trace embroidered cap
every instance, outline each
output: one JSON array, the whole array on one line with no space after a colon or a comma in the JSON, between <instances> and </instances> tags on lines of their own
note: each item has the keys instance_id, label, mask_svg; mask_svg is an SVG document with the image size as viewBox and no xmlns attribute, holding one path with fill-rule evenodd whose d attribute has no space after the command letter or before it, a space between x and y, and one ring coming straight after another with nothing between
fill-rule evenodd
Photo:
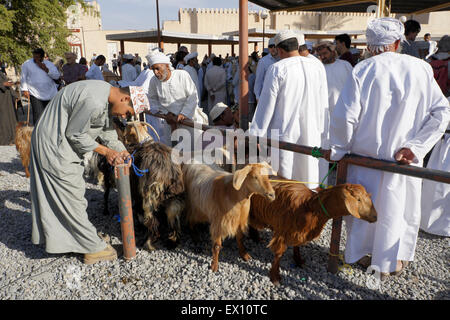
<instances>
[{"instance_id":1,"label":"embroidered cap","mask_svg":"<svg viewBox=\"0 0 450 320\"><path fill-rule=\"evenodd\" d=\"M150 106L148 98L143 87L137 86L131 86L129 87L130 91L130 95L133 105L134 110L136 115L141 113L145 111L150 111Z\"/></svg>"}]
</instances>

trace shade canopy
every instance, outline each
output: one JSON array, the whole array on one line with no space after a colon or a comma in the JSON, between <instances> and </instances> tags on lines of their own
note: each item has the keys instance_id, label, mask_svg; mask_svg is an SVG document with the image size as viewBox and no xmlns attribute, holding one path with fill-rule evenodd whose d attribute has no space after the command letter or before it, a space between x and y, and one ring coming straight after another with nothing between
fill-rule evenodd
<instances>
[{"instance_id":1,"label":"shade canopy","mask_svg":"<svg viewBox=\"0 0 450 320\"><path fill-rule=\"evenodd\" d=\"M367 12L369 6L373 5L377 5L378 1L374 0L289 0L251 0L253 3L273 11L318 11L327 12L331 11L336 12ZM450 2L441 0L391 0L391 13L408 14L417 14L435 11L448 10L450 9Z\"/></svg>"},{"instance_id":2,"label":"shade canopy","mask_svg":"<svg viewBox=\"0 0 450 320\"><path fill-rule=\"evenodd\" d=\"M365 30L353 30L349 31L345 30L327 30L329 31L321 30L294 30L292 31L301 33L306 37L304 38L309 40L316 39L334 39L337 35L346 33L351 37L355 38L361 35L365 35ZM282 30L278 30L268 29L264 30L256 28L250 28L248 32L249 37L262 37L263 35L268 38L274 37L278 33ZM231 32L227 32L223 35L231 36L235 36L239 35L239 31L235 31Z\"/></svg>"},{"instance_id":3,"label":"shade canopy","mask_svg":"<svg viewBox=\"0 0 450 320\"><path fill-rule=\"evenodd\" d=\"M239 44L239 36L223 35L195 34L174 32L162 30L161 33L161 38L164 43L174 43L208 45L208 44L215 45L228 45ZM158 43L158 30L150 30L150 31L113 34L106 35L106 40L115 41L137 42L150 43ZM255 43L262 42L262 38L249 38L249 43Z\"/></svg>"}]
</instances>

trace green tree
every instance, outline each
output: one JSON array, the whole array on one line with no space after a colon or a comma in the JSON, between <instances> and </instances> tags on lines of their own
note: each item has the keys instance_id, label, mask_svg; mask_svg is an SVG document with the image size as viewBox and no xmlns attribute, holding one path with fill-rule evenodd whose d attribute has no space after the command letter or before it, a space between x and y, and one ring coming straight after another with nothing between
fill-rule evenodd
<instances>
[{"instance_id":1,"label":"green tree","mask_svg":"<svg viewBox=\"0 0 450 320\"><path fill-rule=\"evenodd\" d=\"M71 34L67 28L67 18L66 11L69 6L80 2L83 8L89 6L82 0L0 0L0 59L13 66L18 67L25 61L31 57L32 50L41 46L50 57L62 56L64 52L69 51L69 46L67 42L67 37Z\"/></svg>"}]
</instances>

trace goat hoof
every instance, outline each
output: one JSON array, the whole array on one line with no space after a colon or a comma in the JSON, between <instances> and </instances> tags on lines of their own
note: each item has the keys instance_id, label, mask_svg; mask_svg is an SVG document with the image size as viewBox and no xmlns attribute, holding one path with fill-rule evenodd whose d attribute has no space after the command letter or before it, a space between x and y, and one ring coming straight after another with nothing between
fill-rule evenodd
<instances>
[{"instance_id":1,"label":"goat hoof","mask_svg":"<svg viewBox=\"0 0 450 320\"><path fill-rule=\"evenodd\" d=\"M170 240L166 241L166 248L170 250L171 250L175 249L178 245L178 241L177 240L173 240L169 239Z\"/></svg>"},{"instance_id":2,"label":"goat hoof","mask_svg":"<svg viewBox=\"0 0 450 320\"><path fill-rule=\"evenodd\" d=\"M211 264L211 269L213 272L217 272L218 270L218 264Z\"/></svg>"},{"instance_id":3,"label":"goat hoof","mask_svg":"<svg viewBox=\"0 0 450 320\"><path fill-rule=\"evenodd\" d=\"M305 265L305 260L300 258L294 258L294 261L297 267L302 268L303 268L304 263Z\"/></svg>"},{"instance_id":4,"label":"goat hoof","mask_svg":"<svg viewBox=\"0 0 450 320\"><path fill-rule=\"evenodd\" d=\"M242 255L241 256L244 261L249 261L252 257L247 253L246 253Z\"/></svg>"},{"instance_id":5,"label":"goat hoof","mask_svg":"<svg viewBox=\"0 0 450 320\"><path fill-rule=\"evenodd\" d=\"M280 285L281 277L280 275L272 275L271 273L270 278L271 282L276 286L279 286Z\"/></svg>"},{"instance_id":6,"label":"goat hoof","mask_svg":"<svg viewBox=\"0 0 450 320\"><path fill-rule=\"evenodd\" d=\"M151 241L146 241L143 247L146 250L150 252L156 250L156 248L152 245Z\"/></svg>"}]
</instances>

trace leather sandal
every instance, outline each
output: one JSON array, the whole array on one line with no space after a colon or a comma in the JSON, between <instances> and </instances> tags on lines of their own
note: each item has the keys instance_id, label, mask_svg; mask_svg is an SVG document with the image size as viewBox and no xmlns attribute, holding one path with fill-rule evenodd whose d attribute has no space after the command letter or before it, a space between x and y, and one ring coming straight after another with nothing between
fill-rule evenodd
<instances>
[{"instance_id":1,"label":"leather sandal","mask_svg":"<svg viewBox=\"0 0 450 320\"><path fill-rule=\"evenodd\" d=\"M406 261L400 260L401 264L402 265L400 269L390 273L386 273L382 272L380 274L380 279L381 281L385 280L390 276L399 276L403 273L404 269L408 266L409 262L410 261Z\"/></svg>"},{"instance_id":2,"label":"leather sandal","mask_svg":"<svg viewBox=\"0 0 450 320\"><path fill-rule=\"evenodd\" d=\"M359 265L363 267L364 268L368 268L371 264L371 256L367 255L365 255L365 256L358 260L357 263Z\"/></svg>"}]
</instances>

